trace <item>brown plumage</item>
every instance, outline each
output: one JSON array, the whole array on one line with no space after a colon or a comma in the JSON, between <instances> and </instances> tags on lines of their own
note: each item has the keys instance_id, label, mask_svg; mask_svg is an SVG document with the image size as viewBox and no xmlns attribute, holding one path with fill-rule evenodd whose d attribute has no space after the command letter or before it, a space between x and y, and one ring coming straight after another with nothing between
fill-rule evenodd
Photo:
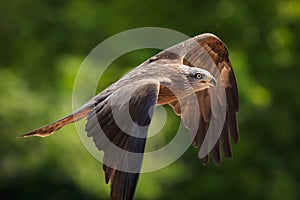
<instances>
[{"instance_id":1,"label":"brown plumage","mask_svg":"<svg viewBox=\"0 0 300 200\"><path fill-rule=\"evenodd\" d=\"M28 133L20 137L38 136L43 137L48 136L66 125L87 117L86 129L88 136L93 138L96 146L100 151L104 151L104 167L106 184L110 182L111 190L111 199L132 199L136 188L143 157L148 128L153 112L152 106L169 104L177 115L180 115L184 124L191 131L192 144L196 147L201 147L210 125L212 119L218 119L217 114L212 109L211 88L216 84L215 80L222 81L226 96L227 105L226 106L225 121L219 138L211 151L213 161L217 164L221 163L221 150L226 158L232 158L230 137L236 143L239 138L236 117L238 109L238 94L236 82L232 67L230 62L227 48L221 40L212 34L202 34L171 47L150 58L123 77L93 98L77 111L57 121ZM216 105L222 105L222 97L220 93L215 92ZM139 157L130 160L126 152L141 153ZM207 154L203 157L198 154L205 165L209 160ZM195 113L192 104L199 106L199 113ZM115 147L126 150L116 154ZM191 98L192 94L196 95L197 102L193 102ZM116 120L114 111L121 117L121 121ZM120 170L125 166L130 166L130 170ZM199 115L199 120L195 122L195 115ZM127 118L133 120L128 122ZM127 115L122 115L128 111Z\"/></svg>"}]
</instances>

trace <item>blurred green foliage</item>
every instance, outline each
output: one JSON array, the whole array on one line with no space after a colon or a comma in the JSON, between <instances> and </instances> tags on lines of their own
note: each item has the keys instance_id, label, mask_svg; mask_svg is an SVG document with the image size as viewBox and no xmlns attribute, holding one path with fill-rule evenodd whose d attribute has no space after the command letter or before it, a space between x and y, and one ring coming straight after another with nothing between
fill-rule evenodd
<instances>
[{"instance_id":1,"label":"blurred green foliage","mask_svg":"<svg viewBox=\"0 0 300 200\"><path fill-rule=\"evenodd\" d=\"M80 0L67 1L53 0L1 0L0 5L0 155L0 195L9 199L92 199L107 198L109 194L109 186L105 185L101 164L91 156L82 145L73 125L67 127L50 137L42 138L15 139L16 136L61 117L71 112L71 101L72 89L77 70L84 58L98 43L115 34L132 28L151 26L170 28L192 36L205 32L211 32L217 35L227 44L239 87L240 97L240 111L238 115L241 139L238 145L234 145L234 160L224 161L221 166L210 165L205 168L197 158L197 150L191 148L177 161L168 167L158 171L141 175L136 194L136 199L260 199L285 200L300 199L300 137L299 132L300 106L299 81L300 70L299 64L300 42L300 2L296 0L269 0L263 1L253 0L237 1L223 0L199 1L156 1L116 0L112 1ZM152 55L150 51L136 51L116 60L103 78L98 90L103 89L123 75L127 71ZM178 119L173 115L170 124L178 123ZM172 125L170 125L164 132L172 132Z\"/></svg>"}]
</instances>

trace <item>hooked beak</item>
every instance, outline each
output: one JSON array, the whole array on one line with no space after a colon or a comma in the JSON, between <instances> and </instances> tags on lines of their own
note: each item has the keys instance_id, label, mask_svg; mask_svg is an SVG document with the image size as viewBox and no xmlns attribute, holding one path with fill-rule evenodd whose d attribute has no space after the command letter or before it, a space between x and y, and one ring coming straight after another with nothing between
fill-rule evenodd
<instances>
[{"instance_id":1,"label":"hooked beak","mask_svg":"<svg viewBox=\"0 0 300 200\"><path fill-rule=\"evenodd\" d=\"M211 88L215 87L217 83L216 79L214 77L210 77L207 83Z\"/></svg>"}]
</instances>

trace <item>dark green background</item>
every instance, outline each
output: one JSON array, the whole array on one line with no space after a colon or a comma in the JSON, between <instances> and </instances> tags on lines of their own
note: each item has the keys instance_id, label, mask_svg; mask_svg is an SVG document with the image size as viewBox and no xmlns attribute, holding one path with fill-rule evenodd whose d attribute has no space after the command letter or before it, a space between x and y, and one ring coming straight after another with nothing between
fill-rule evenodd
<instances>
[{"instance_id":1,"label":"dark green background","mask_svg":"<svg viewBox=\"0 0 300 200\"><path fill-rule=\"evenodd\" d=\"M205 168L197 158L197 151L192 148L173 164L159 171L141 175L136 194L136 199L254 199L291 200L300 198L300 136L299 131L300 109L299 81L300 69L299 63L300 41L300 2L296 0L253 0L237 1L221 0L199 1L135 1L131 0L105 1L18 0L1 0L0 5L0 166L0 190L1 196L7 195L8 199L91 199L108 198L109 187L105 184L101 164L88 153L81 143L73 125L66 127L57 134L47 138L15 139L16 136L47 123L55 120L72 111L71 106L72 89L77 70L85 57L95 46L110 36L129 29L150 26L170 28L191 36L206 32L211 32L217 35L227 44L237 79L240 95L240 111L238 115L241 139L238 145L234 145L234 159L224 161L220 167L211 163ZM99 91L119 78L129 69L134 67L151 55L152 51L138 51L122 57L113 63L99 87ZM170 123L178 123L179 119L172 115ZM164 132L175 132L171 128Z\"/></svg>"}]
</instances>

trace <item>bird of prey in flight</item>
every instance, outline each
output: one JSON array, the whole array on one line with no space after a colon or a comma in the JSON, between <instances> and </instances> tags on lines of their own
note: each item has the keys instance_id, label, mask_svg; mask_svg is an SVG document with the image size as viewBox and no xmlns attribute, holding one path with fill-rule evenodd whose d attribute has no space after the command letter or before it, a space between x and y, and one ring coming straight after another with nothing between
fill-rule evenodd
<instances>
[{"instance_id":1,"label":"bird of prey in flight","mask_svg":"<svg viewBox=\"0 0 300 200\"><path fill-rule=\"evenodd\" d=\"M183 123L189 130L193 146L199 148L204 143L206 136L218 131L216 140L206 154L199 156L204 164L208 162L210 153L213 161L217 164L221 163L222 153L225 158L232 158L231 140L236 143L239 138L236 116L238 109L238 90L233 70L229 58L228 49L220 39L212 34L207 33L198 35L162 51L144 62L94 97L75 112L52 123L25 134L19 137L37 136L42 137L51 135L64 126L87 117L86 130L88 136L92 138L97 148L104 152L103 165L106 183L110 183L110 199L115 200L126 199L133 199L140 172L148 129L155 106L169 104L177 115L181 116ZM213 119L221 119L212 104L225 108L223 120L220 127L208 131L211 124ZM216 85L221 87L213 93Z\"/></svg>"}]
</instances>

